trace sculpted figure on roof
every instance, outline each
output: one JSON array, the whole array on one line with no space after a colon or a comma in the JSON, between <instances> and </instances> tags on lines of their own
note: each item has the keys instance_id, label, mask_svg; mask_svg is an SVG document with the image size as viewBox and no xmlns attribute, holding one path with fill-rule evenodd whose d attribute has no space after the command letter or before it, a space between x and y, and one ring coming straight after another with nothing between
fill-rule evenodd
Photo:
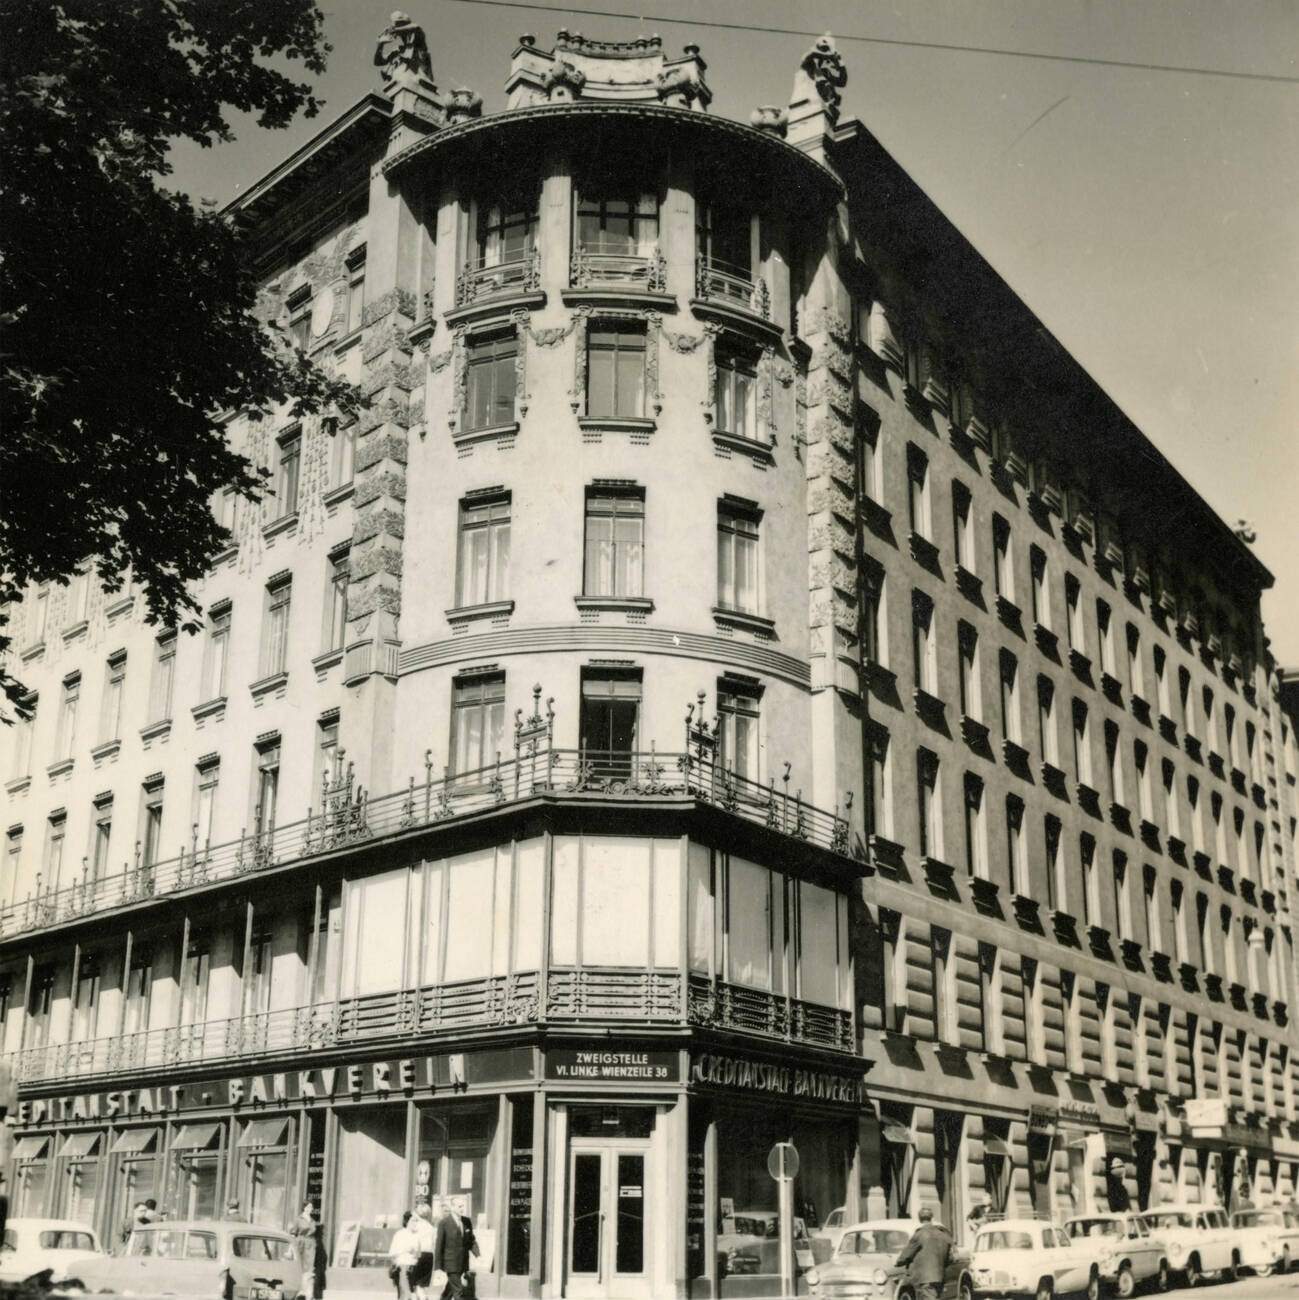
<instances>
[{"instance_id":1,"label":"sculpted figure on roof","mask_svg":"<svg viewBox=\"0 0 1299 1300\"><path fill-rule=\"evenodd\" d=\"M413 22L405 12L393 11L389 25L381 34L378 40L373 62L380 69L385 89L390 89L396 84L409 78L425 78L431 81L433 76L431 60L423 28Z\"/></svg>"},{"instance_id":2,"label":"sculpted figure on roof","mask_svg":"<svg viewBox=\"0 0 1299 1300\"><path fill-rule=\"evenodd\" d=\"M847 81L847 72L830 33L818 38L802 60L801 67L811 79L818 94L828 110L837 115L842 99L841 92Z\"/></svg>"}]
</instances>

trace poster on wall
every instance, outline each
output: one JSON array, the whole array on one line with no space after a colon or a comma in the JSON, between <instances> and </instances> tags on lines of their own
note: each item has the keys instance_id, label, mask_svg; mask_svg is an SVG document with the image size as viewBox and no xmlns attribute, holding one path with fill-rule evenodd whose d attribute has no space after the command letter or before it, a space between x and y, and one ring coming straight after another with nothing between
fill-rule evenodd
<instances>
[{"instance_id":1,"label":"poster on wall","mask_svg":"<svg viewBox=\"0 0 1299 1300\"><path fill-rule=\"evenodd\" d=\"M360 1227L358 1221L347 1221L341 1225L337 1236L333 1263L336 1268L353 1268Z\"/></svg>"}]
</instances>

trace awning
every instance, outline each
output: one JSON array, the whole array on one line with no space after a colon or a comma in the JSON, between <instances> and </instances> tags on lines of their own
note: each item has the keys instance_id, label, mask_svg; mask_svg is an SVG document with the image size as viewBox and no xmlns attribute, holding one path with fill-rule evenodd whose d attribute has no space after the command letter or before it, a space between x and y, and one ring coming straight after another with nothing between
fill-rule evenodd
<instances>
[{"instance_id":1,"label":"awning","mask_svg":"<svg viewBox=\"0 0 1299 1300\"><path fill-rule=\"evenodd\" d=\"M1007 1141L1002 1137L984 1133L983 1142L984 1155L1009 1159L1013 1159L1013 1154Z\"/></svg>"},{"instance_id":2,"label":"awning","mask_svg":"<svg viewBox=\"0 0 1299 1300\"><path fill-rule=\"evenodd\" d=\"M897 1145L915 1146L914 1136L910 1129L898 1123L884 1121L881 1125L881 1135L884 1140Z\"/></svg>"},{"instance_id":3,"label":"awning","mask_svg":"<svg viewBox=\"0 0 1299 1300\"><path fill-rule=\"evenodd\" d=\"M205 1149L212 1145L218 1134L220 1126L214 1122L205 1124L185 1124L178 1130L172 1141L172 1150L192 1150Z\"/></svg>"},{"instance_id":4,"label":"awning","mask_svg":"<svg viewBox=\"0 0 1299 1300\"><path fill-rule=\"evenodd\" d=\"M288 1121L286 1117L252 1120L247 1123L238 1144L240 1148L257 1147L255 1148L284 1146Z\"/></svg>"},{"instance_id":5,"label":"awning","mask_svg":"<svg viewBox=\"0 0 1299 1300\"><path fill-rule=\"evenodd\" d=\"M48 1136L28 1135L20 1138L15 1142L12 1155L15 1160L34 1160L40 1158L45 1154L50 1140Z\"/></svg>"},{"instance_id":6,"label":"awning","mask_svg":"<svg viewBox=\"0 0 1299 1300\"><path fill-rule=\"evenodd\" d=\"M122 1131L117 1137L112 1148L113 1153L137 1154L149 1150L156 1142L161 1131L155 1127L142 1127Z\"/></svg>"},{"instance_id":7,"label":"awning","mask_svg":"<svg viewBox=\"0 0 1299 1300\"><path fill-rule=\"evenodd\" d=\"M60 1153L62 1157L67 1158L86 1157L94 1153L99 1144L101 1134L97 1132L78 1132L72 1134L65 1140Z\"/></svg>"}]
</instances>

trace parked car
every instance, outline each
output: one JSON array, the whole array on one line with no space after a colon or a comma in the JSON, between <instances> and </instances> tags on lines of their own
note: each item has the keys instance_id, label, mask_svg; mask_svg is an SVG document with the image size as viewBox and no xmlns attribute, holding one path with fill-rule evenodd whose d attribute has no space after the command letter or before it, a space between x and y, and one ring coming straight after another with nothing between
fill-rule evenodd
<instances>
[{"instance_id":1,"label":"parked car","mask_svg":"<svg viewBox=\"0 0 1299 1300\"><path fill-rule=\"evenodd\" d=\"M779 1216L776 1210L755 1209L738 1211L723 1216L717 1238L719 1276L738 1274L779 1274ZM813 1266L814 1262L811 1243L803 1219L795 1216L794 1223L795 1270L800 1273Z\"/></svg>"},{"instance_id":2,"label":"parked car","mask_svg":"<svg viewBox=\"0 0 1299 1300\"><path fill-rule=\"evenodd\" d=\"M1101 1292L1100 1271L1093 1249L1071 1239L1063 1227L1046 1220L1027 1218L995 1221L982 1228L976 1236L970 1265L976 1297L1031 1296L1038 1300L1074 1293L1084 1294L1088 1300L1099 1300Z\"/></svg>"},{"instance_id":3,"label":"parked car","mask_svg":"<svg viewBox=\"0 0 1299 1300\"><path fill-rule=\"evenodd\" d=\"M49 1270L55 1283L79 1276L83 1263L104 1255L96 1234L84 1224L66 1220L38 1218L15 1218L7 1221L0 1250L0 1283L18 1283Z\"/></svg>"},{"instance_id":4,"label":"parked car","mask_svg":"<svg viewBox=\"0 0 1299 1300\"><path fill-rule=\"evenodd\" d=\"M1065 1229L1073 1240L1094 1245L1101 1278L1124 1300L1133 1295L1138 1285L1155 1282L1161 1292L1168 1288L1170 1267L1163 1239L1154 1235L1142 1216L1136 1213L1118 1212L1073 1217L1065 1221Z\"/></svg>"},{"instance_id":5,"label":"parked car","mask_svg":"<svg viewBox=\"0 0 1299 1300\"><path fill-rule=\"evenodd\" d=\"M833 1255L845 1230L846 1211L844 1207L837 1207L828 1214L824 1223L818 1228L812 1229L809 1234L815 1264L828 1261Z\"/></svg>"},{"instance_id":6,"label":"parked car","mask_svg":"<svg viewBox=\"0 0 1299 1300\"><path fill-rule=\"evenodd\" d=\"M89 1290L106 1289L126 1294L198 1296L228 1300L296 1300L302 1289L302 1271L292 1238L283 1231L241 1221L220 1219L157 1223L133 1228L122 1256L101 1257L81 1267L80 1279Z\"/></svg>"},{"instance_id":7,"label":"parked car","mask_svg":"<svg viewBox=\"0 0 1299 1300\"><path fill-rule=\"evenodd\" d=\"M1239 1255L1227 1212L1221 1208L1179 1203L1160 1206L1145 1213L1143 1218L1154 1233L1164 1241L1170 1268L1176 1273L1182 1274L1188 1286L1192 1286L1209 1276L1233 1276L1239 1265Z\"/></svg>"},{"instance_id":8,"label":"parked car","mask_svg":"<svg viewBox=\"0 0 1299 1300\"><path fill-rule=\"evenodd\" d=\"M1239 1263L1266 1278L1274 1272L1288 1272L1299 1255L1299 1219L1279 1206L1237 1211L1232 1216L1232 1230L1239 1253Z\"/></svg>"},{"instance_id":9,"label":"parked car","mask_svg":"<svg viewBox=\"0 0 1299 1300\"><path fill-rule=\"evenodd\" d=\"M919 1225L917 1220L894 1219L870 1221L849 1226L843 1232L832 1259L827 1263L818 1265L807 1273L806 1280L813 1295L820 1297L869 1297L873 1300L915 1300L915 1290L905 1267L897 1267L895 1260ZM958 1248L953 1250L944 1280L941 1300L972 1300L973 1282L968 1266L969 1253Z\"/></svg>"}]
</instances>

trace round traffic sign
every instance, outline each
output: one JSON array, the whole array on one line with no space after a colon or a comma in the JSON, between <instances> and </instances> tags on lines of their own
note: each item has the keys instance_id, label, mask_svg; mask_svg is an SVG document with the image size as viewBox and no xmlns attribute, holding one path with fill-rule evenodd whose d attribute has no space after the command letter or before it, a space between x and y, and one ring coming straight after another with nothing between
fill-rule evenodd
<instances>
[{"instance_id":1,"label":"round traffic sign","mask_svg":"<svg viewBox=\"0 0 1299 1300\"><path fill-rule=\"evenodd\" d=\"M774 1144L768 1155L767 1165L770 1176L777 1181L792 1180L798 1173L800 1165L798 1151L792 1143L782 1142Z\"/></svg>"}]
</instances>

